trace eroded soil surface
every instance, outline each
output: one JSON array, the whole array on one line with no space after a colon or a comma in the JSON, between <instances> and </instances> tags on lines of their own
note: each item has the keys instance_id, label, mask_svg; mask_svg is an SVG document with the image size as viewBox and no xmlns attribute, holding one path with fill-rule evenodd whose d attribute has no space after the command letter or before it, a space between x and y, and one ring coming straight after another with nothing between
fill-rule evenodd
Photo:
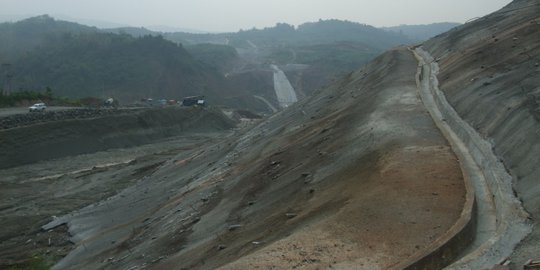
<instances>
[{"instance_id":1,"label":"eroded soil surface","mask_svg":"<svg viewBox=\"0 0 540 270\"><path fill-rule=\"evenodd\" d=\"M172 138L159 143L126 149L120 149L41 162L0 171L0 223L0 269L12 265L24 265L35 255L45 258L49 263L57 261L69 253L74 247L65 224L46 231L40 227L52 220L54 216L64 215L96 202L107 199L150 175L163 163L180 152L194 148L219 135L207 133L203 135L195 135Z\"/></svg>"},{"instance_id":2,"label":"eroded soil surface","mask_svg":"<svg viewBox=\"0 0 540 270\"><path fill-rule=\"evenodd\" d=\"M333 86L266 119L242 123L243 130L217 132L178 137L158 143L48 161L2 170L2 219L3 225L2 262L17 263L34 254L40 254L52 261L66 255L55 265L55 269L215 269L317 269L334 267L344 269L379 269L391 267L422 251L451 227L460 216L465 194L462 174L455 156L423 107L417 93L415 78L417 61L405 47L381 55L371 64L347 77Z\"/></svg>"}]
</instances>

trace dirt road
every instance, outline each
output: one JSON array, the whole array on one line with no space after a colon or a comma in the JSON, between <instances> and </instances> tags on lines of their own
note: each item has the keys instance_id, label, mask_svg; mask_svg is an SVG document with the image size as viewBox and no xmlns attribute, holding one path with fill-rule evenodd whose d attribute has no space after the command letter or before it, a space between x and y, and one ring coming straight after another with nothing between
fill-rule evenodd
<instances>
[{"instance_id":1,"label":"dirt road","mask_svg":"<svg viewBox=\"0 0 540 270\"><path fill-rule=\"evenodd\" d=\"M522 208L518 199L513 195L512 184L512 178L507 172L505 167L492 151L493 145L484 139L456 113L439 89L437 77L439 67L430 54L418 47L415 52L422 68L420 84L420 91L424 104L429 110L434 120L452 144L454 150L462 161L464 172L468 174L475 189L478 212L476 237L469 250L464 254L463 258L451 265L448 269L475 269L488 268L494 265L502 259L510 255L517 244L530 232L530 228L526 223L527 215Z\"/></svg>"},{"instance_id":2,"label":"dirt road","mask_svg":"<svg viewBox=\"0 0 540 270\"><path fill-rule=\"evenodd\" d=\"M29 113L29 109L26 107L15 107L13 108L0 108L0 117L3 117L16 114L24 114ZM68 107L50 106L52 107L47 107L47 111L61 111L66 110L77 109L77 107Z\"/></svg>"}]
</instances>

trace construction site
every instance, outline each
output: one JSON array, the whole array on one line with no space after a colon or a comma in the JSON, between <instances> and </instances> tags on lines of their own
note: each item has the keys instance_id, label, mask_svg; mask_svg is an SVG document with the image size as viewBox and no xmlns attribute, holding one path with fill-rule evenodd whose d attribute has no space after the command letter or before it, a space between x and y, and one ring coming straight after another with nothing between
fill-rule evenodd
<instances>
[{"instance_id":1,"label":"construction site","mask_svg":"<svg viewBox=\"0 0 540 270\"><path fill-rule=\"evenodd\" d=\"M40 120L3 121L0 136L0 270L23 264L33 257L57 269L454 269L540 269L540 2L536 0L516 0L499 11L464 24L420 44L408 44L388 50L364 66L307 97L296 95L283 70L272 64L278 108L271 107L274 113L260 118L211 106L131 109L107 113L65 113Z\"/></svg>"}]
</instances>

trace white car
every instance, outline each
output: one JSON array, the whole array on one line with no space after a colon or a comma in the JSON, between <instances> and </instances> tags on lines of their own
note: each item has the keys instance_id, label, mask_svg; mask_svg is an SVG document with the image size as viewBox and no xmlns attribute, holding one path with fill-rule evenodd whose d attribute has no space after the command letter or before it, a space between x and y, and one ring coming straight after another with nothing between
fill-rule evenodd
<instances>
[{"instance_id":1,"label":"white car","mask_svg":"<svg viewBox=\"0 0 540 270\"><path fill-rule=\"evenodd\" d=\"M42 112L46 110L47 106L46 107L45 103L37 103L29 107L29 112Z\"/></svg>"}]
</instances>

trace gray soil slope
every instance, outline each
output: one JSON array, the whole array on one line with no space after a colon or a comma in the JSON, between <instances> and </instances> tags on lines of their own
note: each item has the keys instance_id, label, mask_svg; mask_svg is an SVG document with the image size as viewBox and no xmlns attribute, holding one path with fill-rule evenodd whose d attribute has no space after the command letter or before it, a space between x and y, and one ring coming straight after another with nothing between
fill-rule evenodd
<instances>
[{"instance_id":1,"label":"gray soil slope","mask_svg":"<svg viewBox=\"0 0 540 270\"><path fill-rule=\"evenodd\" d=\"M462 174L455 156L418 98L415 78L417 61L405 47L385 53L364 69L351 74L337 84L273 116L240 135L227 137L178 153L131 186L120 191L114 196L55 219L43 227L47 231L67 224L75 248L53 268L58 269L133 269L143 267L157 269L245 269L336 268L375 269L392 267L426 248L452 227L461 214L465 191Z\"/></svg>"},{"instance_id":2,"label":"gray soil slope","mask_svg":"<svg viewBox=\"0 0 540 270\"><path fill-rule=\"evenodd\" d=\"M38 161L80 154L92 153L113 148L125 148L150 143L157 140L192 132L205 132L229 129L234 126L234 122L230 120L219 111L196 108L168 108L164 109L153 109L112 113L107 113L84 119L80 119L75 115L69 120L50 112L43 116L53 115L36 124L0 130L0 169L31 163Z\"/></svg>"},{"instance_id":3,"label":"gray soil slope","mask_svg":"<svg viewBox=\"0 0 540 270\"><path fill-rule=\"evenodd\" d=\"M133 185L150 174L161 164L181 152L195 149L207 141L226 136L235 123L218 110L197 108L169 109L111 111L91 110L64 111L37 115L33 114L14 115L0 119L8 128L0 131L0 224L0 269L13 265L24 265L34 256L45 257L47 262L57 260L67 254L72 248L66 226L62 226L46 231L39 230L41 226L51 221L52 216L63 215L99 201L104 200ZM3 121L9 118L16 121Z\"/></svg>"},{"instance_id":4,"label":"gray soil slope","mask_svg":"<svg viewBox=\"0 0 540 270\"><path fill-rule=\"evenodd\" d=\"M66 226L60 226L51 230L41 230L41 226L50 222L54 216L61 216L106 199L133 185L151 175L160 165L180 152L189 151L225 134L217 133L205 133L171 138L164 141L126 149L113 149L105 151L56 159L0 170L0 226L0 270L14 265L25 266L35 256L42 258L49 264L67 255L73 248Z\"/></svg>"},{"instance_id":5,"label":"gray soil slope","mask_svg":"<svg viewBox=\"0 0 540 270\"><path fill-rule=\"evenodd\" d=\"M439 62L440 70L439 76L440 88L445 94L448 100L460 115L483 136L492 142L495 151L514 178L514 187L525 208L531 215L531 221L535 225L533 231L517 248L511 258L516 269L528 259L537 259L540 252L540 232L539 228L540 204L540 184L538 180L540 173L540 58L540 0L519 0L512 3L500 11L452 30L427 42L424 46Z\"/></svg>"}]
</instances>

